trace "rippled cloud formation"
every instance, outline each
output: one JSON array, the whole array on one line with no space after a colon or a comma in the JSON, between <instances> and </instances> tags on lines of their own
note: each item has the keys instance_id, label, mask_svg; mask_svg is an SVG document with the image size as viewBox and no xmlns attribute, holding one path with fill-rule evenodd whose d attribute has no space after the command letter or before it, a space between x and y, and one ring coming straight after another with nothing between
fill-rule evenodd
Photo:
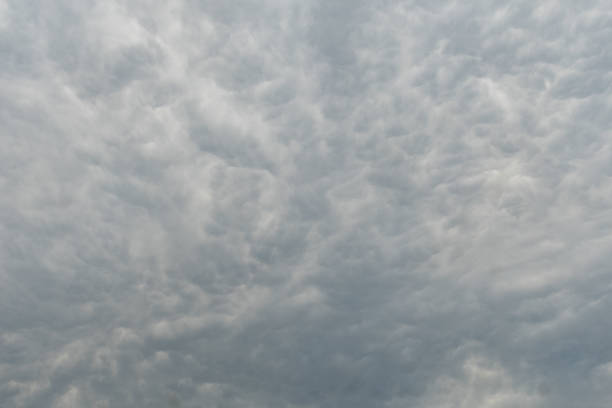
<instances>
[{"instance_id":1,"label":"rippled cloud formation","mask_svg":"<svg viewBox=\"0 0 612 408\"><path fill-rule=\"evenodd\" d=\"M299 0L132 0L84 1L0 0L0 407L44 407L395 408L608 407L612 397L612 96L612 3L607 1Z\"/></svg>"}]
</instances>

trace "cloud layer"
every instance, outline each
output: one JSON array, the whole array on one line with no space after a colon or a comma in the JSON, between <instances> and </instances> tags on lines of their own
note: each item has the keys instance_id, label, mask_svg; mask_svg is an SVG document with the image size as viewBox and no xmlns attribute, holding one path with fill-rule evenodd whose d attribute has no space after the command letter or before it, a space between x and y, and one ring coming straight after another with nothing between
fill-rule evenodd
<instances>
[{"instance_id":1,"label":"cloud layer","mask_svg":"<svg viewBox=\"0 0 612 408\"><path fill-rule=\"evenodd\" d=\"M607 407L612 395L612 275L612 155L611 130L612 8L606 1L520 1L320 0L24 1L0 0L0 355L0 405L8 407L396 407Z\"/></svg>"}]
</instances>

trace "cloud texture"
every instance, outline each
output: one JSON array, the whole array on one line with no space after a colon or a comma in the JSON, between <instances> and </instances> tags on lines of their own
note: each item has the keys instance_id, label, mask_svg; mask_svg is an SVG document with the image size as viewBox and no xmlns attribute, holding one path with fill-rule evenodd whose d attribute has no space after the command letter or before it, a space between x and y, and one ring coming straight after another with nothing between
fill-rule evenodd
<instances>
[{"instance_id":1,"label":"cloud texture","mask_svg":"<svg viewBox=\"0 0 612 408\"><path fill-rule=\"evenodd\" d=\"M294 0L0 1L0 405L4 407L280 407L489 408L514 407L607 407L612 399L612 138L612 44L612 7L608 1Z\"/></svg>"}]
</instances>

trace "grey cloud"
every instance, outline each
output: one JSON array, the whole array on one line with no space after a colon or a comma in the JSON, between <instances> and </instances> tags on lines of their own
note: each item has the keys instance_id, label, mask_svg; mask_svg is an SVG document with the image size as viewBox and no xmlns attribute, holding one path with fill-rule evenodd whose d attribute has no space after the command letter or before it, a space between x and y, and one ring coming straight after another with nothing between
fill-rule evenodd
<instances>
[{"instance_id":1,"label":"grey cloud","mask_svg":"<svg viewBox=\"0 0 612 408\"><path fill-rule=\"evenodd\" d=\"M607 40L612 9L604 1L479 2L423 1L177 1L0 2L0 239L0 405L9 407L134 406L169 407L606 407L610 397L610 256L609 46Z\"/></svg>"}]
</instances>

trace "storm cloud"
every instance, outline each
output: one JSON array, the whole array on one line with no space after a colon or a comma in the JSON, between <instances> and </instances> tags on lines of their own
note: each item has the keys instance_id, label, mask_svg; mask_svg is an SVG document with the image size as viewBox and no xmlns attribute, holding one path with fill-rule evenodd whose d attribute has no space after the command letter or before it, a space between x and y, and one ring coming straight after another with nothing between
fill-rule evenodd
<instances>
[{"instance_id":1,"label":"storm cloud","mask_svg":"<svg viewBox=\"0 0 612 408\"><path fill-rule=\"evenodd\" d=\"M86 1L0 0L0 406L5 407L57 407L395 408L608 407L612 397L612 123L612 3L605 1L299 0L132 0Z\"/></svg>"}]
</instances>

